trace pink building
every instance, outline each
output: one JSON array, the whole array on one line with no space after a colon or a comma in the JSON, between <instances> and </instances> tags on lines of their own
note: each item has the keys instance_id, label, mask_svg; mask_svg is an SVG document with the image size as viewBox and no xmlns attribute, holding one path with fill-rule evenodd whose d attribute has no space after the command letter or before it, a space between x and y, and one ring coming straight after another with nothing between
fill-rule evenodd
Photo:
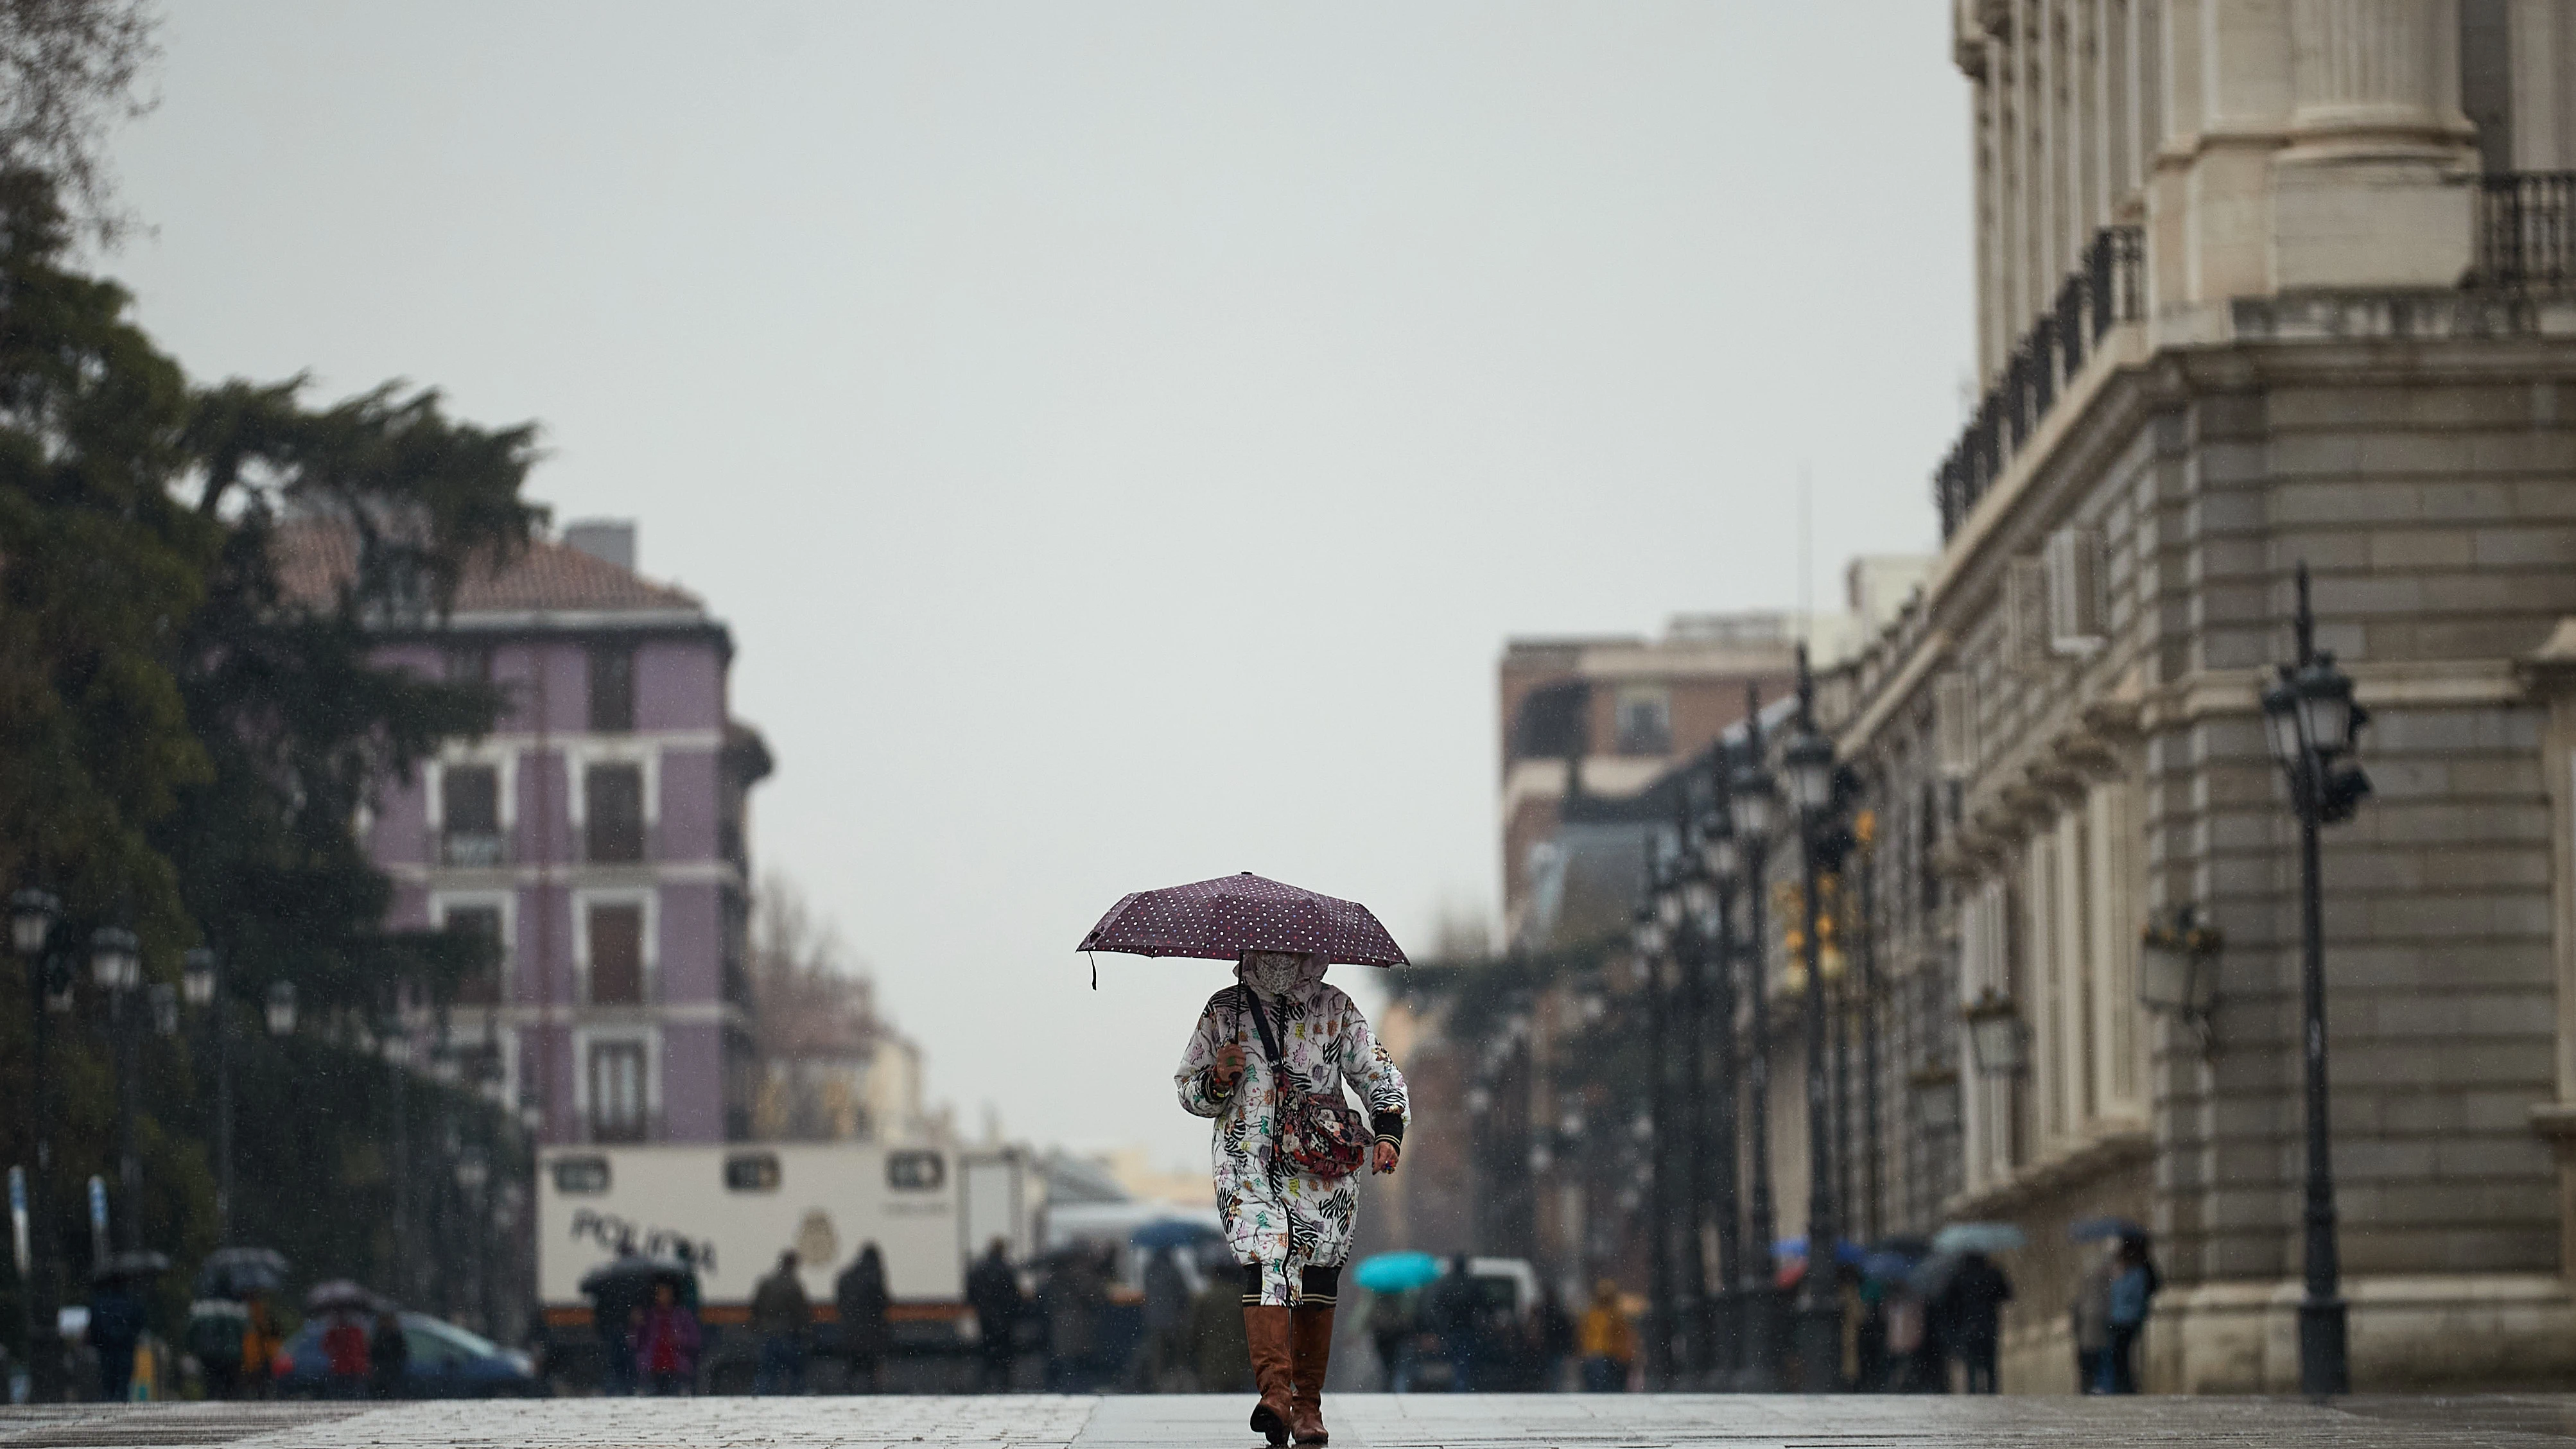
<instances>
[{"instance_id":1,"label":"pink building","mask_svg":"<svg viewBox=\"0 0 2576 1449\"><path fill-rule=\"evenodd\" d=\"M747 1133L752 1045L747 1023L748 793L773 767L760 735L728 714L729 632L695 597L635 573L631 523L570 524L559 541L539 541L502 571L466 580L444 629L387 632L383 658L423 672L498 684L509 706L488 737L449 742L409 785L389 785L366 832L371 854L399 888L393 925L489 931L505 945L496 975L466 983L452 1012L449 1065L521 1109L547 1142L723 1141ZM346 537L314 527L291 536L296 565L327 571L345 567Z\"/></svg>"}]
</instances>

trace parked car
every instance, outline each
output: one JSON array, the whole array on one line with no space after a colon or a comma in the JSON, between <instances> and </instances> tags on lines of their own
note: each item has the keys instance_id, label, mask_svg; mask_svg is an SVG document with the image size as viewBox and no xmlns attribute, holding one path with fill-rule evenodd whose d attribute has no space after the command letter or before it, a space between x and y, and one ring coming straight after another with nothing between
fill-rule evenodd
<instances>
[{"instance_id":1,"label":"parked car","mask_svg":"<svg viewBox=\"0 0 2576 1449\"><path fill-rule=\"evenodd\" d=\"M406 1312L399 1315L409 1353L402 1398L475 1398L540 1396L548 1392L528 1353L502 1347L466 1329L420 1313ZM311 1318L288 1342L281 1357L277 1381L280 1393L297 1397L321 1397L326 1391L327 1369L322 1343L325 1317Z\"/></svg>"}]
</instances>

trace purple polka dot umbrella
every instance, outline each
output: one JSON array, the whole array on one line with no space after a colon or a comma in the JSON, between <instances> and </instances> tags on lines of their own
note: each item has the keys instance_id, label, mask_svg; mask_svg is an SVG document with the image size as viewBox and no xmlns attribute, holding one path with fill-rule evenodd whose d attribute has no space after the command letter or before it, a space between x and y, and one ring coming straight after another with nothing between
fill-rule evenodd
<instances>
[{"instance_id":1,"label":"purple polka dot umbrella","mask_svg":"<svg viewBox=\"0 0 2576 1449\"><path fill-rule=\"evenodd\" d=\"M1247 873L1126 895L1084 937L1077 950L1235 960L1248 951L1321 952L1333 963L1386 967L1410 963L1387 931L1366 906L1283 884Z\"/></svg>"}]
</instances>

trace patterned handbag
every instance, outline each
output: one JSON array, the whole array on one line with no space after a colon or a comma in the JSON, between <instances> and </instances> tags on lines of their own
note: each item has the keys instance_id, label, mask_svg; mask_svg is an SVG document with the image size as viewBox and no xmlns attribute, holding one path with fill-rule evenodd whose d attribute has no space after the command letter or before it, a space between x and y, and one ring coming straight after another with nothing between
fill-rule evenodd
<instances>
[{"instance_id":1,"label":"patterned handbag","mask_svg":"<svg viewBox=\"0 0 2576 1449\"><path fill-rule=\"evenodd\" d=\"M1372 1138L1368 1122L1338 1094L1305 1091L1302 1078L1292 1077L1285 1066L1276 1036L1249 985L1238 988L1259 1033L1275 1081L1282 1085L1276 1149L1278 1158L1301 1173L1329 1180L1350 1175L1365 1161Z\"/></svg>"}]
</instances>

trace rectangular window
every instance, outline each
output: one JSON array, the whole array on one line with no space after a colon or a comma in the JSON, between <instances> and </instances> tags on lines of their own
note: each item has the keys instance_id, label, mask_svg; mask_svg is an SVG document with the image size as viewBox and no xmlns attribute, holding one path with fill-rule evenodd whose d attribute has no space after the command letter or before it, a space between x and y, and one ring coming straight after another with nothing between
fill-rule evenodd
<instances>
[{"instance_id":1,"label":"rectangular window","mask_svg":"<svg viewBox=\"0 0 2576 1449\"><path fill-rule=\"evenodd\" d=\"M440 782L441 830L441 858L445 865L466 868L489 867L503 864L504 850L499 807L499 773L492 765L451 765L442 770Z\"/></svg>"},{"instance_id":2,"label":"rectangular window","mask_svg":"<svg viewBox=\"0 0 2576 1449\"><path fill-rule=\"evenodd\" d=\"M448 933L473 939L483 950L483 961L459 980L456 999L458 1005L491 1006L499 1001L499 974L502 949L501 913L497 905L452 906L446 911L444 927Z\"/></svg>"},{"instance_id":3,"label":"rectangular window","mask_svg":"<svg viewBox=\"0 0 2576 1449\"><path fill-rule=\"evenodd\" d=\"M494 682L493 651L489 645L464 644L449 647L446 656L446 679L452 683L487 686Z\"/></svg>"},{"instance_id":4,"label":"rectangular window","mask_svg":"<svg viewBox=\"0 0 2576 1449\"><path fill-rule=\"evenodd\" d=\"M1622 755L1664 755L1671 751L1670 699L1668 691L1661 687L1631 687L1621 689L1615 697L1614 734L1616 751Z\"/></svg>"},{"instance_id":5,"label":"rectangular window","mask_svg":"<svg viewBox=\"0 0 2576 1449\"><path fill-rule=\"evenodd\" d=\"M634 1005L644 1001L644 973L642 947L642 906L633 904L604 905L592 905L587 913L590 1001L599 1005Z\"/></svg>"},{"instance_id":6,"label":"rectangular window","mask_svg":"<svg viewBox=\"0 0 2576 1449\"><path fill-rule=\"evenodd\" d=\"M622 733L634 729L634 651L632 645L599 645L589 650L589 725L592 731Z\"/></svg>"},{"instance_id":7,"label":"rectangular window","mask_svg":"<svg viewBox=\"0 0 2576 1449\"><path fill-rule=\"evenodd\" d=\"M642 768L637 764L593 764L585 770L584 781L588 859L600 863L636 863L644 858L644 797Z\"/></svg>"},{"instance_id":8,"label":"rectangular window","mask_svg":"<svg viewBox=\"0 0 2576 1449\"><path fill-rule=\"evenodd\" d=\"M596 1043L589 1049L588 1078L592 1138L599 1142L636 1142L646 1136L645 1047L639 1042Z\"/></svg>"}]
</instances>

